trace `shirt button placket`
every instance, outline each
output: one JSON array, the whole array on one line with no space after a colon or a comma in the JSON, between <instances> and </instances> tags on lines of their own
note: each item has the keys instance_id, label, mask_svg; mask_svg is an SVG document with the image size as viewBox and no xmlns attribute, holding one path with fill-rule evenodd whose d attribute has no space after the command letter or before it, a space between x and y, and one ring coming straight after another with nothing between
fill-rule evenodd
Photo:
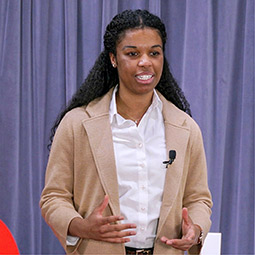
<instances>
[{"instance_id":1,"label":"shirt button placket","mask_svg":"<svg viewBox=\"0 0 255 255\"><path fill-rule=\"evenodd\" d=\"M139 157L139 165L138 163L139 169L139 186L141 187L139 193L139 209L140 207L139 214L139 231L141 234L140 238L139 238L141 242L145 242L145 238L146 234L145 235L148 217L147 213L148 195L148 188L147 190L148 182L148 176L146 164L146 155L144 146L143 142L138 142L137 145Z\"/></svg>"}]
</instances>

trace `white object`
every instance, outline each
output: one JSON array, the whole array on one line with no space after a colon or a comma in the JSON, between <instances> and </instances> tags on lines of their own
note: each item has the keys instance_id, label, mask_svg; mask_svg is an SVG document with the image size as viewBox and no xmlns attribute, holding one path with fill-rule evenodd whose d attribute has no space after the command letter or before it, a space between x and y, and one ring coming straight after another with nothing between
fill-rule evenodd
<instances>
[{"instance_id":1,"label":"white object","mask_svg":"<svg viewBox=\"0 0 255 255\"><path fill-rule=\"evenodd\" d=\"M203 255L220 255L221 253L221 244L222 234L220 233L215 233L209 232L208 235L207 235L204 243L200 254Z\"/></svg>"}]
</instances>

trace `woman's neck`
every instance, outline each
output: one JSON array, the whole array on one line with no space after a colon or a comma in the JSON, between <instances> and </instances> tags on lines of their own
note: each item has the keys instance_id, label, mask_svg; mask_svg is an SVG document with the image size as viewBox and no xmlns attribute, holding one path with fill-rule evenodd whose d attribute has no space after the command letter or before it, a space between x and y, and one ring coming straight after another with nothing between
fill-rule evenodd
<instances>
[{"instance_id":1,"label":"woman's neck","mask_svg":"<svg viewBox=\"0 0 255 255\"><path fill-rule=\"evenodd\" d=\"M138 125L143 116L151 104L153 95L153 92L149 94L143 95L135 95L131 96L124 94L123 96L119 91L116 93L116 97L117 111L120 115L127 119L131 119L133 121Z\"/></svg>"}]
</instances>

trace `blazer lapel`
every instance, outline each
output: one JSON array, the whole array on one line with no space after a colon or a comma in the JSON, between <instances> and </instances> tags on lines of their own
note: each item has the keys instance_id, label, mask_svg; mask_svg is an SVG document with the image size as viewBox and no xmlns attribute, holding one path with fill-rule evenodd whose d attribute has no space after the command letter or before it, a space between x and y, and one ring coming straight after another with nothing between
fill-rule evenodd
<instances>
[{"instance_id":1,"label":"blazer lapel","mask_svg":"<svg viewBox=\"0 0 255 255\"><path fill-rule=\"evenodd\" d=\"M177 114L177 111L173 105L165 100L162 96L160 96L163 103L163 114L165 121L165 132L166 142L167 156L170 150L176 150L176 157L173 163L169 165L166 173L164 189L163 197L160 214L157 234L159 234L169 214L176 199L179 189L181 182L183 171L186 150L190 133L189 130L185 126L185 118L183 117L180 118L180 114Z\"/></svg>"},{"instance_id":2,"label":"blazer lapel","mask_svg":"<svg viewBox=\"0 0 255 255\"><path fill-rule=\"evenodd\" d=\"M119 199L118 184L115 161L111 129L109 119L109 106L112 93L112 89L96 104L88 105L87 110L91 118L87 119L83 121L83 125L87 133L89 141L95 162L101 182L106 193L109 197L109 204L114 215L120 215Z\"/></svg>"}]
</instances>

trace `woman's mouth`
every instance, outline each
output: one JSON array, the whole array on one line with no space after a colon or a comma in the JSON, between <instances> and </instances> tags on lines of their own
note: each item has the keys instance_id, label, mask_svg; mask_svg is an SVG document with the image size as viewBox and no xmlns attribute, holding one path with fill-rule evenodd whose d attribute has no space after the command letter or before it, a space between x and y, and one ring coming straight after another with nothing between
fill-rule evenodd
<instances>
[{"instance_id":1,"label":"woman's mouth","mask_svg":"<svg viewBox=\"0 0 255 255\"><path fill-rule=\"evenodd\" d=\"M136 76L139 80L146 81L152 78L154 76L152 75L138 75Z\"/></svg>"},{"instance_id":2,"label":"woman's mouth","mask_svg":"<svg viewBox=\"0 0 255 255\"><path fill-rule=\"evenodd\" d=\"M141 84L151 84L154 80L154 74L152 73L147 72L147 73L145 72L143 73L137 74L136 77L137 82Z\"/></svg>"}]
</instances>

